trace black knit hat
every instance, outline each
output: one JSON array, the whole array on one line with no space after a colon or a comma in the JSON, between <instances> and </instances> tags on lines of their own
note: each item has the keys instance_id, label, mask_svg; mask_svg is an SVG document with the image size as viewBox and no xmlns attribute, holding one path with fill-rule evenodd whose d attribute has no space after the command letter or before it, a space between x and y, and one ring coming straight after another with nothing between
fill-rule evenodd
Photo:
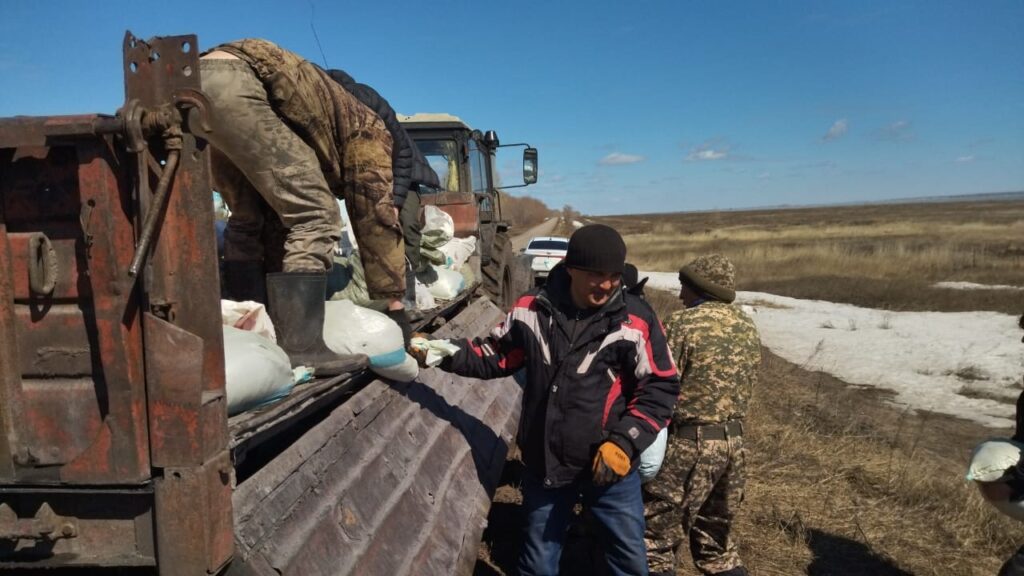
<instances>
[{"instance_id":1,"label":"black knit hat","mask_svg":"<svg viewBox=\"0 0 1024 576\"><path fill-rule=\"evenodd\" d=\"M591 271L613 273L622 273L626 255L626 246L618 232L614 229L608 226L600 224L590 224L582 227L575 231L570 238L564 263L566 267L575 268Z\"/></svg>"},{"instance_id":2,"label":"black knit hat","mask_svg":"<svg viewBox=\"0 0 1024 576\"><path fill-rule=\"evenodd\" d=\"M639 278L639 272L635 265L629 263L625 263L622 275L622 283L628 293L643 297L645 285L650 277L644 277L641 281Z\"/></svg>"}]
</instances>

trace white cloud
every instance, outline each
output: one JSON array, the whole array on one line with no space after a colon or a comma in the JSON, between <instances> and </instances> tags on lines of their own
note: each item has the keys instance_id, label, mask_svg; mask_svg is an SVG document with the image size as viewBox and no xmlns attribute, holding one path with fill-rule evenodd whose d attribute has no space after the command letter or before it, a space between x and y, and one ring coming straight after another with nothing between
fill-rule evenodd
<instances>
[{"instance_id":1,"label":"white cloud","mask_svg":"<svg viewBox=\"0 0 1024 576\"><path fill-rule=\"evenodd\" d=\"M758 174L757 178L760 179L767 179L771 177L771 173L766 171L759 174Z\"/></svg>"},{"instance_id":2,"label":"white cloud","mask_svg":"<svg viewBox=\"0 0 1024 576\"><path fill-rule=\"evenodd\" d=\"M971 154L971 155L960 156L955 159L955 162L960 163L969 163L975 161L975 155Z\"/></svg>"},{"instance_id":3,"label":"white cloud","mask_svg":"<svg viewBox=\"0 0 1024 576\"><path fill-rule=\"evenodd\" d=\"M844 136L848 130L848 121L844 118L835 121L833 124L822 138L822 141L826 142L836 140Z\"/></svg>"},{"instance_id":4,"label":"white cloud","mask_svg":"<svg viewBox=\"0 0 1024 576\"><path fill-rule=\"evenodd\" d=\"M875 135L877 139L885 141L896 142L910 141L914 139L914 134L912 124L906 120L899 120L880 129Z\"/></svg>"},{"instance_id":5,"label":"white cloud","mask_svg":"<svg viewBox=\"0 0 1024 576\"><path fill-rule=\"evenodd\" d=\"M686 157L686 161L712 161L726 159L729 155L729 147L725 145L716 148L714 144L709 142L700 145L691 150Z\"/></svg>"},{"instance_id":6,"label":"white cloud","mask_svg":"<svg viewBox=\"0 0 1024 576\"><path fill-rule=\"evenodd\" d=\"M646 159L641 155L622 154L624 153L613 152L602 158L599 162L600 165L608 166L617 165L627 165L641 162Z\"/></svg>"}]
</instances>

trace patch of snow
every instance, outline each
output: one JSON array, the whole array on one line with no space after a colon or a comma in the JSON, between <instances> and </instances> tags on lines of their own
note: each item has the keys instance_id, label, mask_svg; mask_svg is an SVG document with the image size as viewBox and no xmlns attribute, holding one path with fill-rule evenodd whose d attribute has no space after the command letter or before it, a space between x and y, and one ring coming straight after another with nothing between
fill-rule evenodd
<instances>
[{"instance_id":1,"label":"patch of snow","mask_svg":"<svg viewBox=\"0 0 1024 576\"><path fill-rule=\"evenodd\" d=\"M578 229L584 226L584 222L583 224L582 222L575 220L572 221L572 227L573 225L574 229Z\"/></svg>"},{"instance_id":2,"label":"patch of snow","mask_svg":"<svg viewBox=\"0 0 1024 576\"><path fill-rule=\"evenodd\" d=\"M934 411L969 419L992 427L1012 427L1015 407L1014 403L1021 390L1021 375L1024 370L1024 350L1016 316L992 312L895 312L822 301L796 299L765 293L740 291L736 300L753 318L759 329L764 345L783 358L806 369L823 371L852 384L884 388L896 393L894 402L914 409ZM677 273L641 272L640 277L649 276L648 287L678 292L679 282ZM1005 398L1003 403L986 397ZM975 397L960 395L961 390Z\"/></svg>"},{"instance_id":3,"label":"patch of snow","mask_svg":"<svg viewBox=\"0 0 1024 576\"><path fill-rule=\"evenodd\" d=\"M938 288L961 290L1009 290L1020 291L1024 290L1023 286L1003 285L994 285L980 284L968 282L951 281L939 282L932 285L933 287Z\"/></svg>"}]
</instances>

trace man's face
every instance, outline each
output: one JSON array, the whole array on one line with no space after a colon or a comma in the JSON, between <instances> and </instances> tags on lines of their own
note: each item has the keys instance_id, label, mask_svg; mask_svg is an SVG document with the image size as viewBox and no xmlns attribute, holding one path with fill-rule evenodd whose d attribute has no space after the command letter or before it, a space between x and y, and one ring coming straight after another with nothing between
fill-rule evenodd
<instances>
[{"instance_id":1,"label":"man's face","mask_svg":"<svg viewBox=\"0 0 1024 576\"><path fill-rule=\"evenodd\" d=\"M700 295L687 285L687 284L680 281L681 286L679 295L679 299L683 301L684 306L688 307L692 307L695 302L700 299Z\"/></svg>"},{"instance_id":2,"label":"man's face","mask_svg":"<svg viewBox=\"0 0 1024 576\"><path fill-rule=\"evenodd\" d=\"M596 272L574 268L567 269L571 279L570 290L574 304L579 308L596 308L604 306L621 283L621 273Z\"/></svg>"}]
</instances>

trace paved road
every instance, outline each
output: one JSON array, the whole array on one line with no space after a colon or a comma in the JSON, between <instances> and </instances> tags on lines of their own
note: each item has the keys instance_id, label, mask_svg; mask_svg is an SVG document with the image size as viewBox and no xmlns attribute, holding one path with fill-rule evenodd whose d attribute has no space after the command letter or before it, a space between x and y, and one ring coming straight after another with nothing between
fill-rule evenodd
<instances>
[{"instance_id":1,"label":"paved road","mask_svg":"<svg viewBox=\"0 0 1024 576\"><path fill-rule=\"evenodd\" d=\"M549 236L556 227L559 221L559 217L553 217L545 221L512 237L513 250L517 252L528 244L530 239L536 236Z\"/></svg>"}]
</instances>

